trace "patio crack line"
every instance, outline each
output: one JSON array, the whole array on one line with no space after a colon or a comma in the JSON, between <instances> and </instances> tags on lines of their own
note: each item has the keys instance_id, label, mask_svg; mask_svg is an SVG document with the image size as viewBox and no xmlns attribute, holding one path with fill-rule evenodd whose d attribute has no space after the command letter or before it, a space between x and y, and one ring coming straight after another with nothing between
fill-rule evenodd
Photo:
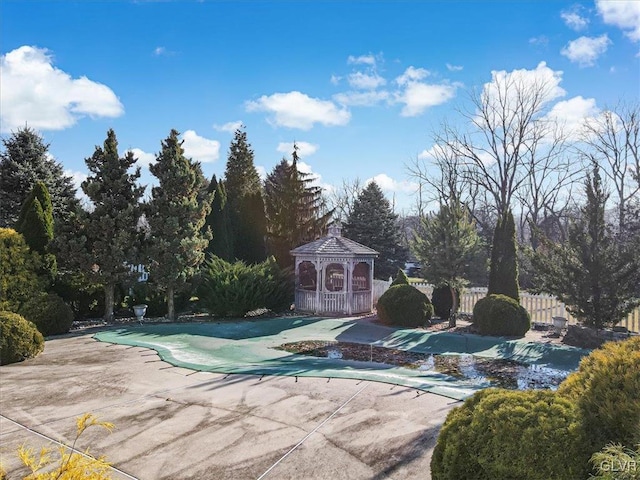
<instances>
[{"instance_id":1,"label":"patio crack line","mask_svg":"<svg viewBox=\"0 0 640 480\"><path fill-rule=\"evenodd\" d=\"M347 400L339 407L328 417L324 420L311 431L294 446L279 459L261 475L256 480L262 480L265 476L288 456L292 453L317 431L329 421L349 403L365 389L371 384L367 383Z\"/></svg>"},{"instance_id":2,"label":"patio crack line","mask_svg":"<svg viewBox=\"0 0 640 480\"><path fill-rule=\"evenodd\" d=\"M48 441L63 447L73 452L91 460L95 460L95 457L87 454L71 446L50 437L34 430L11 419L0 413L0 417L1 417L19 427L31 433ZM112 465L108 465L110 469L132 480L139 480L138 478L131 475L117 468Z\"/></svg>"}]
</instances>

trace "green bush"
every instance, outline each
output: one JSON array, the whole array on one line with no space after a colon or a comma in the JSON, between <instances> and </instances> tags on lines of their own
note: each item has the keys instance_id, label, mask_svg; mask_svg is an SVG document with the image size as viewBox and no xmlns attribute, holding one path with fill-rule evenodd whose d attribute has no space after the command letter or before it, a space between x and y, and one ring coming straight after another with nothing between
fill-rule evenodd
<instances>
[{"instance_id":1,"label":"green bush","mask_svg":"<svg viewBox=\"0 0 640 480\"><path fill-rule=\"evenodd\" d=\"M531 323L530 316L526 309L513 299L505 295L492 294L479 300L475 305L473 311L473 322L482 335L509 336L514 336L521 337L530 329Z\"/></svg>"},{"instance_id":2,"label":"green bush","mask_svg":"<svg viewBox=\"0 0 640 480\"><path fill-rule=\"evenodd\" d=\"M434 288L431 299L434 309L435 316L436 316L442 319L449 319L453 305L453 301L450 286L445 284ZM454 292L457 298L459 307L460 289L454 289Z\"/></svg>"},{"instance_id":3,"label":"green bush","mask_svg":"<svg viewBox=\"0 0 640 480\"><path fill-rule=\"evenodd\" d=\"M37 329L35 325L16 313L5 311L0 311L0 365L4 365L22 361L28 358L34 357L40 353L44 348L44 339L41 333Z\"/></svg>"},{"instance_id":4,"label":"green bush","mask_svg":"<svg viewBox=\"0 0 640 480\"><path fill-rule=\"evenodd\" d=\"M571 374L559 387L558 393L577 403L585 420L585 425L592 454L611 442L630 446L634 446L640 443L640 337L632 337L624 341L607 343L587 356L583 358L577 371Z\"/></svg>"},{"instance_id":5,"label":"green bush","mask_svg":"<svg viewBox=\"0 0 640 480\"><path fill-rule=\"evenodd\" d=\"M39 331L45 336L67 333L71 327L74 317L74 313L70 306L66 304L62 298L56 294L52 293L42 293L33 297L28 301L23 304L19 311L20 315L35 324Z\"/></svg>"},{"instance_id":6,"label":"green bush","mask_svg":"<svg viewBox=\"0 0 640 480\"><path fill-rule=\"evenodd\" d=\"M167 314L168 310L166 295L154 282L151 276L147 282L138 282L129 289L129 294L125 296L122 305L123 307L133 311L133 305L146 304L147 308L145 316L148 318L157 317L161 317ZM177 314L183 313L189 306L189 302L191 298L191 288L185 288L174 296L174 307Z\"/></svg>"},{"instance_id":7,"label":"green bush","mask_svg":"<svg viewBox=\"0 0 640 480\"><path fill-rule=\"evenodd\" d=\"M433 307L427 296L411 285L403 284L392 286L379 298L377 305L377 313L379 320L386 324L410 327L417 327L424 326L431 318L433 314Z\"/></svg>"},{"instance_id":8,"label":"green bush","mask_svg":"<svg viewBox=\"0 0 640 480\"><path fill-rule=\"evenodd\" d=\"M60 296L72 309L76 319L96 318L103 316L104 308L104 291L102 286L97 284L90 284L85 281L81 275L68 272L59 273L53 286L52 291Z\"/></svg>"},{"instance_id":9,"label":"green bush","mask_svg":"<svg viewBox=\"0 0 640 480\"><path fill-rule=\"evenodd\" d=\"M587 477L589 455L584 448L584 438L578 410L572 402L549 391L540 390L518 391L495 389L485 389L468 398L463 405L450 412L440 432L431 463L431 475L434 480L464 480L468 479L485 480L505 479L534 480L573 480Z\"/></svg>"},{"instance_id":10,"label":"green bush","mask_svg":"<svg viewBox=\"0 0 640 480\"><path fill-rule=\"evenodd\" d=\"M31 252L22 235L12 229L0 228L0 310L17 311L22 303L41 290L43 285L37 274L41 264L39 257L36 253Z\"/></svg>"},{"instance_id":11,"label":"green bush","mask_svg":"<svg viewBox=\"0 0 640 480\"><path fill-rule=\"evenodd\" d=\"M260 264L248 265L241 261L230 263L218 257L213 256L206 264L202 274L202 284L198 290L198 296L200 300L200 306L213 315L226 316L243 316L254 309L265 308L276 312L289 309L293 301L293 281L289 270L280 268L272 256Z\"/></svg>"},{"instance_id":12,"label":"green bush","mask_svg":"<svg viewBox=\"0 0 640 480\"><path fill-rule=\"evenodd\" d=\"M392 282L390 286L400 285L405 284L405 285L409 285L409 280L406 274L403 270L399 268L397 274L395 278Z\"/></svg>"},{"instance_id":13,"label":"green bush","mask_svg":"<svg viewBox=\"0 0 640 480\"><path fill-rule=\"evenodd\" d=\"M638 445L635 451L618 444L610 444L594 454L591 458L591 463L597 475L589 478L595 480L640 480L640 445Z\"/></svg>"}]
</instances>

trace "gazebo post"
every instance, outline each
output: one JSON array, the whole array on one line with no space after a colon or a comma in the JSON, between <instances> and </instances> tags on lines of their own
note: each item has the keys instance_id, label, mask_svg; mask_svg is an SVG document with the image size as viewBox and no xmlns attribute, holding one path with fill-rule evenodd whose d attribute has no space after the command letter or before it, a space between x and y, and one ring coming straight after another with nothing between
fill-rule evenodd
<instances>
[{"instance_id":1,"label":"gazebo post","mask_svg":"<svg viewBox=\"0 0 640 480\"><path fill-rule=\"evenodd\" d=\"M322 278L322 261L316 258L314 261L314 264L316 268L316 292L314 313L318 314L322 310L321 305L321 300Z\"/></svg>"},{"instance_id":2,"label":"gazebo post","mask_svg":"<svg viewBox=\"0 0 640 480\"><path fill-rule=\"evenodd\" d=\"M370 311L373 311L373 286L374 274L373 276L374 268L374 262L375 262L374 258L371 258L370 261L369 277L370 293Z\"/></svg>"}]
</instances>

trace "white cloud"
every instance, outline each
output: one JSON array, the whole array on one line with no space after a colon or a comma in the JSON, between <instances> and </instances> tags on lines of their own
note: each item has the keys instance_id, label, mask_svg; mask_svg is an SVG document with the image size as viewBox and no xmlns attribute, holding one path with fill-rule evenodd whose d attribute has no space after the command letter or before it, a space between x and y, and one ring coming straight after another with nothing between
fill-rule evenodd
<instances>
[{"instance_id":1,"label":"white cloud","mask_svg":"<svg viewBox=\"0 0 640 480\"><path fill-rule=\"evenodd\" d=\"M589 22L588 18L582 16L578 7L574 7L573 9L561 12L561 17L567 26L572 29L576 31L580 31L584 29L588 26Z\"/></svg>"},{"instance_id":2,"label":"white cloud","mask_svg":"<svg viewBox=\"0 0 640 480\"><path fill-rule=\"evenodd\" d=\"M182 138L184 141L182 146L186 156L203 163L212 162L216 161L219 158L220 142L215 140L211 140L200 136L193 130L187 130L182 134Z\"/></svg>"},{"instance_id":3,"label":"white cloud","mask_svg":"<svg viewBox=\"0 0 640 480\"><path fill-rule=\"evenodd\" d=\"M546 47L549 43L549 39L546 35L541 35L537 37L533 37L529 39L529 44L536 46Z\"/></svg>"},{"instance_id":4,"label":"white cloud","mask_svg":"<svg viewBox=\"0 0 640 480\"><path fill-rule=\"evenodd\" d=\"M88 208L93 208L92 203L88 196L82 191L81 185L88 177L86 173L68 169L64 171L64 175L72 178L73 184L76 189L76 196L80 201L82 205Z\"/></svg>"},{"instance_id":5,"label":"white cloud","mask_svg":"<svg viewBox=\"0 0 640 480\"><path fill-rule=\"evenodd\" d=\"M382 173L366 180L364 185L367 185L374 180L383 191L398 192L410 193L414 193L418 190L418 185L417 183L404 180L405 181L399 181L395 180L384 173Z\"/></svg>"},{"instance_id":6,"label":"white cloud","mask_svg":"<svg viewBox=\"0 0 640 480\"><path fill-rule=\"evenodd\" d=\"M301 141L295 143L298 148L298 153L299 157L306 157L312 155L319 149L319 145L309 143L307 142ZM293 152L294 146L294 142L280 142L277 147L277 151L285 154L289 155Z\"/></svg>"},{"instance_id":7,"label":"white cloud","mask_svg":"<svg viewBox=\"0 0 640 480\"><path fill-rule=\"evenodd\" d=\"M439 105L446 102L455 96L455 86L444 84L427 84L419 82L410 82L402 92L395 95L396 101L404 104L401 113L402 116L409 117L420 115L427 109L433 106Z\"/></svg>"},{"instance_id":8,"label":"white cloud","mask_svg":"<svg viewBox=\"0 0 640 480\"><path fill-rule=\"evenodd\" d=\"M338 108L333 102L310 97L298 91L292 91L287 93L276 93L269 96L264 95L255 101L247 101L246 106L247 111L266 111L273 115L269 120L272 125L309 130L317 123L327 126L342 126L347 124L352 116L346 108Z\"/></svg>"},{"instance_id":9,"label":"white cloud","mask_svg":"<svg viewBox=\"0 0 640 480\"><path fill-rule=\"evenodd\" d=\"M630 39L635 42L640 41L640 2L636 0L619 0L615 1L607 0L596 0L596 5L598 13L602 16L604 23L615 26L623 30Z\"/></svg>"},{"instance_id":10,"label":"white cloud","mask_svg":"<svg viewBox=\"0 0 640 480\"><path fill-rule=\"evenodd\" d=\"M339 76L332 74L330 78L330 82L334 85L338 85L343 77Z\"/></svg>"},{"instance_id":11,"label":"white cloud","mask_svg":"<svg viewBox=\"0 0 640 480\"><path fill-rule=\"evenodd\" d=\"M567 57L571 62L578 63L581 67L592 66L599 57L606 52L608 46L612 43L606 34L596 37L587 37L583 36L570 42L561 50L561 54Z\"/></svg>"},{"instance_id":12,"label":"white cloud","mask_svg":"<svg viewBox=\"0 0 640 480\"><path fill-rule=\"evenodd\" d=\"M462 66L454 65L447 63L446 62L446 66L448 70L453 72L462 71L464 67Z\"/></svg>"},{"instance_id":13,"label":"white cloud","mask_svg":"<svg viewBox=\"0 0 640 480\"><path fill-rule=\"evenodd\" d=\"M239 120L237 121L228 122L222 125L214 124L213 127L215 130L220 131L231 133L235 133L235 131L239 129L243 126L243 121Z\"/></svg>"},{"instance_id":14,"label":"white cloud","mask_svg":"<svg viewBox=\"0 0 640 480\"><path fill-rule=\"evenodd\" d=\"M337 94L333 96L334 101L346 106L373 106L384 101L389 99L390 96L388 92L384 90L376 91L350 91Z\"/></svg>"},{"instance_id":15,"label":"white cloud","mask_svg":"<svg viewBox=\"0 0 640 480\"><path fill-rule=\"evenodd\" d=\"M401 86L407 85L408 83L420 81L430 75L429 71L423 68L416 68L411 66L406 69L404 73L396 78L396 83Z\"/></svg>"},{"instance_id":16,"label":"white cloud","mask_svg":"<svg viewBox=\"0 0 640 480\"><path fill-rule=\"evenodd\" d=\"M261 180L264 181L267 177L267 172L265 167L261 165L256 165L256 167L255 167L258 173Z\"/></svg>"},{"instance_id":17,"label":"white cloud","mask_svg":"<svg viewBox=\"0 0 640 480\"><path fill-rule=\"evenodd\" d=\"M563 72L550 69L545 62L540 62L535 69L530 70L524 69L514 70L510 72L504 71L492 71L492 81L483 85L482 100L491 110L500 111L505 105L507 111L516 112L522 110L521 102L526 102L525 108L531 108L531 102L536 102L539 108L560 97L565 95L566 91L560 87ZM527 93L535 90L539 98L534 98Z\"/></svg>"},{"instance_id":18,"label":"white cloud","mask_svg":"<svg viewBox=\"0 0 640 480\"><path fill-rule=\"evenodd\" d=\"M359 89L372 90L386 84L386 80L373 71L371 74L360 72L356 72L348 75L348 82L351 87Z\"/></svg>"},{"instance_id":19,"label":"white cloud","mask_svg":"<svg viewBox=\"0 0 640 480\"><path fill-rule=\"evenodd\" d=\"M166 53L166 48L161 46L154 48L153 54L156 56L160 56Z\"/></svg>"},{"instance_id":20,"label":"white cloud","mask_svg":"<svg viewBox=\"0 0 640 480\"><path fill-rule=\"evenodd\" d=\"M577 139L585 123L588 119L596 116L599 111L596 105L596 100L593 98L586 99L581 96L577 96L570 99L556 103L549 112L546 117L550 120L556 121L559 125L563 127L564 133L570 138Z\"/></svg>"},{"instance_id":21,"label":"white cloud","mask_svg":"<svg viewBox=\"0 0 640 480\"><path fill-rule=\"evenodd\" d=\"M152 163L156 162L156 155L153 153L149 153L142 150L138 148L133 148L129 150L133 153L135 158L137 158L137 165L144 166L148 167Z\"/></svg>"},{"instance_id":22,"label":"white cloud","mask_svg":"<svg viewBox=\"0 0 640 480\"><path fill-rule=\"evenodd\" d=\"M366 55L362 55L357 57L352 55L349 56L347 60L347 64L364 64L372 66L376 66L376 57L371 54Z\"/></svg>"},{"instance_id":23,"label":"white cloud","mask_svg":"<svg viewBox=\"0 0 640 480\"><path fill-rule=\"evenodd\" d=\"M53 58L47 50L31 46L22 46L0 57L0 69L2 73L2 87L0 91L0 103L2 107L0 113L2 128L5 132L26 125L41 130L60 130L72 126L83 116L116 118L124 113L123 106L113 91L107 86L90 80L86 77L73 78L67 73L53 66Z\"/></svg>"}]
</instances>

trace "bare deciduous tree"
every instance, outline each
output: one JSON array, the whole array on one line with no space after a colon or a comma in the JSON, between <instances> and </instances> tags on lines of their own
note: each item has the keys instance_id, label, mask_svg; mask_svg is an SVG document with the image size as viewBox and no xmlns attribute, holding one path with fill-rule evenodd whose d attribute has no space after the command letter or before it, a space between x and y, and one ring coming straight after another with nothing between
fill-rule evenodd
<instances>
[{"instance_id":1,"label":"bare deciduous tree","mask_svg":"<svg viewBox=\"0 0 640 480\"><path fill-rule=\"evenodd\" d=\"M596 161L603 167L602 171L612 183L616 196L618 215L618 227L622 232L626 227L626 219L629 203L640 191L640 104L621 104L614 109L604 111L598 117L591 119L585 123L585 131L582 139L585 145L581 151L587 157Z\"/></svg>"}]
</instances>

